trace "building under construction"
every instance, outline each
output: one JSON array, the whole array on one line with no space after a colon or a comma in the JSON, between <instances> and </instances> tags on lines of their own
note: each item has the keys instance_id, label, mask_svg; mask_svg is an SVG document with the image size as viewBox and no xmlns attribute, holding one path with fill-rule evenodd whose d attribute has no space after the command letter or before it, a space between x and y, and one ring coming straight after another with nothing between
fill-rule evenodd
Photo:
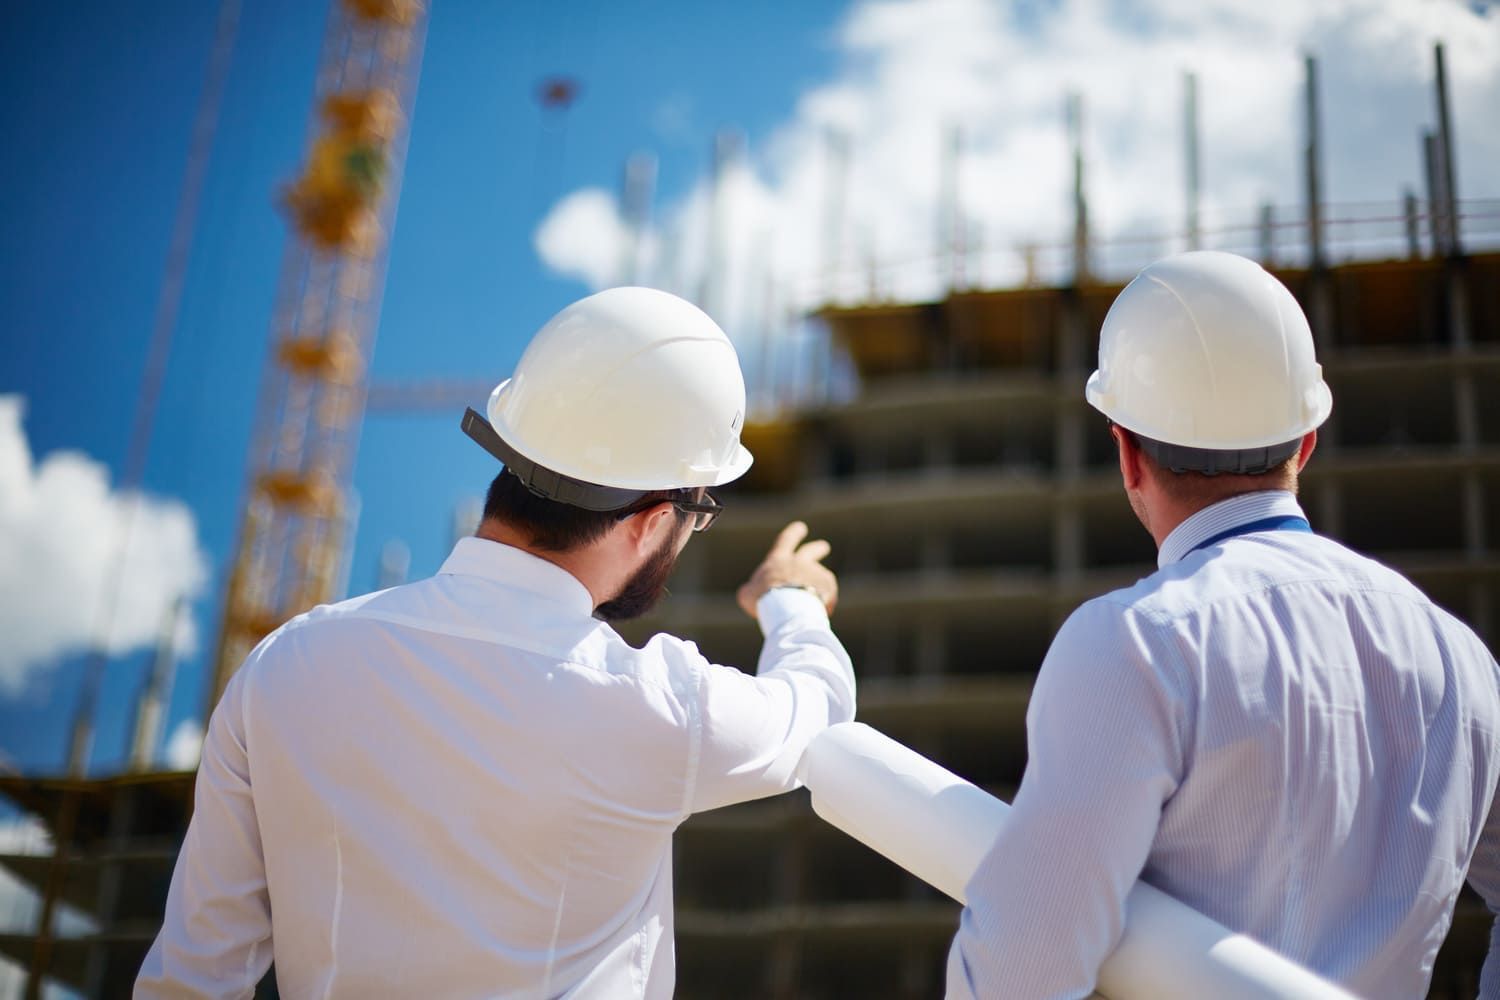
<instances>
[{"instance_id":1,"label":"building under construction","mask_svg":"<svg viewBox=\"0 0 1500 1000\"><path fill-rule=\"evenodd\" d=\"M1055 630L1078 603L1155 571L1155 548L1127 505L1106 423L1082 399L1103 317L1119 284L953 294L938 303L838 309L825 315L836 340L858 366L864 390L854 402L805 413L748 443L760 460L743 488L728 498L732 513L689 546L659 626L696 638L710 658L739 665L755 662L759 633L734 605L732 592L780 524L799 516L830 541L842 585L835 625L861 675L859 718L1008 800L1025 769L1024 715L1032 679ZM1318 530L1398 568L1492 643L1500 616L1500 557L1490 541L1500 529L1500 275L1500 253L1445 260L1415 259L1277 272L1313 317L1335 410L1303 479L1302 502ZM677 836L680 997L936 996L958 906L815 817L804 793L693 817ZM1439 962L1433 996L1472 997L1488 942L1489 914L1477 900L1464 900Z\"/></svg>"},{"instance_id":2,"label":"building under construction","mask_svg":"<svg viewBox=\"0 0 1500 1000\"><path fill-rule=\"evenodd\" d=\"M838 309L825 314L834 338L859 369L864 389L855 400L749 428L747 442L759 459L747 481L726 498L733 512L686 549L671 598L651 625L693 638L719 663L754 664L760 636L731 595L780 524L800 516L832 544L843 587L835 623L861 674L860 718L1004 798L1013 794L1025 764L1024 712L1032 679L1056 627L1079 602L1151 572L1155 550L1122 496L1110 437L1081 397L1102 320L1118 284L955 293L935 303ZM1337 404L1303 480L1303 502L1318 529L1397 567L1493 643L1500 607L1500 429L1500 253L1277 272L1318 323L1321 358ZM958 905L815 817L803 792L693 817L676 842L680 997L928 997L937 995ZM90 995L115 995L133 975L158 925L177 845L190 811L191 774L166 774L93 781L0 778L0 791L49 823L71 799L77 814L62 871L45 855L0 857L15 876L52 894L75 919L0 935L4 955L28 967L45 939L49 978ZM1439 962L1433 996L1473 996L1490 924L1482 904L1465 899Z\"/></svg>"},{"instance_id":3,"label":"building under construction","mask_svg":"<svg viewBox=\"0 0 1500 1000\"><path fill-rule=\"evenodd\" d=\"M1111 438L1082 397L1104 315L1121 287L1077 265L1070 279L993 291L956 287L930 302L832 307L820 315L833 347L859 377L852 400L799 407L744 431L757 465L724 496L731 512L685 550L670 601L630 635L661 628L695 640L712 660L752 666L760 636L732 595L784 522L801 517L830 542L843 593L834 623L860 674L859 718L1007 800L1025 770L1025 711L1033 677L1058 625L1080 602L1152 572L1155 549L1122 496ZM1436 183L1421 214L1408 202L1409 248L1401 258L1328 264L1318 229L1315 185L1304 262L1290 269L1268 262L1309 314L1336 406L1303 481L1303 502L1317 529L1397 567L1494 645L1500 606L1500 346L1500 253L1464 251L1451 181ZM412 5L358 0L336 12L320 95L330 141L351 137L380 155L314 144L307 174L287 195L296 230L288 250L274 359L262 398L264 417L213 688L217 694L249 644L333 586L342 528L339 490L351 463L380 282L380 163L399 170L404 78L420 46L420 25L395 15ZM678 995L685 998L938 997L958 905L818 819L801 792L694 816L676 837ZM88 996L124 996L160 923L173 864L192 809L192 773L146 773L101 780L0 776L0 793L36 818L36 840L0 855L0 866L35 893L30 905L2 916L0 956L25 971L28 997L52 988ZM1432 997L1472 997L1488 942L1489 915L1477 899L1464 898L1438 962ZM387 82L357 76L359 100L338 102L342 65L360 51ZM1079 211L1077 262L1086 260L1086 227ZM365 169L352 189L341 173L352 165ZM274 996L274 970L260 992Z\"/></svg>"}]
</instances>

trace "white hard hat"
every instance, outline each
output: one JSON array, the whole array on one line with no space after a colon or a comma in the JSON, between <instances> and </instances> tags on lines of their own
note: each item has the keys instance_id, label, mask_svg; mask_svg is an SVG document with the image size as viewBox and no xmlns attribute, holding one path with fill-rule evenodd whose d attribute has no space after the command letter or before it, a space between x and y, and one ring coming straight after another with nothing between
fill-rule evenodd
<instances>
[{"instance_id":1,"label":"white hard hat","mask_svg":"<svg viewBox=\"0 0 1500 1000\"><path fill-rule=\"evenodd\" d=\"M613 510L626 506L648 491L721 485L742 476L753 460L739 441L747 398L736 352L721 328L697 306L666 292L642 287L619 287L596 293L563 309L536 333L510 377L498 385L489 398L486 420L470 409L463 427L536 494L592 510Z\"/></svg>"},{"instance_id":2,"label":"white hard hat","mask_svg":"<svg viewBox=\"0 0 1500 1000\"><path fill-rule=\"evenodd\" d=\"M1115 299L1100 334L1099 366L1086 385L1086 400L1111 420L1139 437L1148 453L1175 471L1250 473L1267 471L1292 457L1305 434L1322 424L1332 411L1332 397L1315 357L1312 335L1303 312L1287 288L1255 262L1228 252L1196 251L1165 258L1145 268Z\"/></svg>"}]
</instances>

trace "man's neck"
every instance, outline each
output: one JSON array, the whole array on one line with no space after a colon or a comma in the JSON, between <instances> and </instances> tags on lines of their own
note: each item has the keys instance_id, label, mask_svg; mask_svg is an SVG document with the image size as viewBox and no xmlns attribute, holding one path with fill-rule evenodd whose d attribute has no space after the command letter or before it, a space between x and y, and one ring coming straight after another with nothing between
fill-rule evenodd
<instances>
[{"instance_id":1,"label":"man's neck","mask_svg":"<svg viewBox=\"0 0 1500 1000\"><path fill-rule=\"evenodd\" d=\"M1158 551L1173 531L1192 516L1219 501L1195 505L1170 503L1159 500L1160 509L1153 509L1148 527Z\"/></svg>"},{"instance_id":2,"label":"man's neck","mask_svg":"<svg viewBox=\"0 0 1500 1000\"><path fill-rule=\"evenodd\" d=\"M587 549L561 552L551 551L536 547L527 535L500 521L493 519L484 519L475 532L475 537L519 549L535 557L556 565L577 579L589 592L596 607L608 598L600 594L607 585L599 580L599 574L595 571Z\"/></svg>"},{"instance_id":3,"label":"man's neck","mask_svg":"<svg viewBox=\"0 0 1500 1000\"><path fill-rule=\"evenodd\" d=\"M1280 492L1288 492L1282 485L1269 485L1263 488L1232 493L1197 504L1183 504L1163 511L1159 521L1161 528L1158 532L1158 520L1153 518L1151 531L1159 553L1168 537L1185 522L1199 513L1229 501L1273 491Z\"/></svg>"},{"instance_id":4,"label":"man's neck","mask_svg":"<svg viewBox=\"0 0 1500 1000\"><path fill-rule=\"evenodd\" d=\"M1143 479L1142 488L1132 502L1134 507L1138 499L1145 509L1137 506L1136 511L1152 536L1159 551L1166 538L1185 521L1204 510L1237 497L1269 491L1286 491L1296 494L1297 476L1235 477L1237 481L1221 495L1191 500L1181 499L1164 489L1159 482L1149 477Z\"/></svg>"}]
</instances>

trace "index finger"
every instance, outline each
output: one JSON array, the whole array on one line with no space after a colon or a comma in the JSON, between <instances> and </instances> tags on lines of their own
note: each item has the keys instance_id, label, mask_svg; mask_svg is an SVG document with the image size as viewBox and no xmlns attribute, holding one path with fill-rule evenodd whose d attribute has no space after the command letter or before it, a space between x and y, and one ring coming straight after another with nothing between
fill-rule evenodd
<instances>
[{"instance_id":1,"label":"index finger","mask_svg":"<svg viewBox=\"0 0 1500 1000\"><path fill-rule=\"evenodd\" d=\"M799 520L790 523L780 531L771 548L772 554L779 554L790 555L794 554L797 547L806 536L809 530L807 525Z\"/></svg>"},{"instance_id":2,"label":"index finger","mask_svg":"<svg viewBox=\"0 0 1500 1000\"><path fill-rule=\"evenodd\" d=\"M831 553L831 544L825 540L819 539L803 544L796 552L798 558L816 561L821 561Z\"/></svg>"}]
</instances>

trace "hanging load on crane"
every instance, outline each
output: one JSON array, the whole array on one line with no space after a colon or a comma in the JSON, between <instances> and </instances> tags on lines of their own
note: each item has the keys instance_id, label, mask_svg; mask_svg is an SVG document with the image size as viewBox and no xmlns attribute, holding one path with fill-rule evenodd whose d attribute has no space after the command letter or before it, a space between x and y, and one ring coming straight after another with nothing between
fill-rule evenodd
<instances>
[{"instance_id":1,"label":"hanging load on crane","mask_svg":"<svg viewBox=\"0 0 1500 1000\"><path fill-rule=\"evenodd\" d=\"M323 249L343 249L363 256L376 242L379 197L387 170L389 145L401 126L401 114L396 96L384 89L330 95L320 108L327 130L315 140L305 171L286 193L286 206L297 229Z\"/></svg>"},{"instance_id":2,"label":"hanging load on crane","mask_svg":"<svg viewBox=\"0 0 1500 1000\"><path fill-rule=\"evenodd\" d=\"M358 16L368 21L382 22L402 26L410 26L421 13L424 7L422 0L346 0L346 6Z\"/></svg>"}]
</instances>

